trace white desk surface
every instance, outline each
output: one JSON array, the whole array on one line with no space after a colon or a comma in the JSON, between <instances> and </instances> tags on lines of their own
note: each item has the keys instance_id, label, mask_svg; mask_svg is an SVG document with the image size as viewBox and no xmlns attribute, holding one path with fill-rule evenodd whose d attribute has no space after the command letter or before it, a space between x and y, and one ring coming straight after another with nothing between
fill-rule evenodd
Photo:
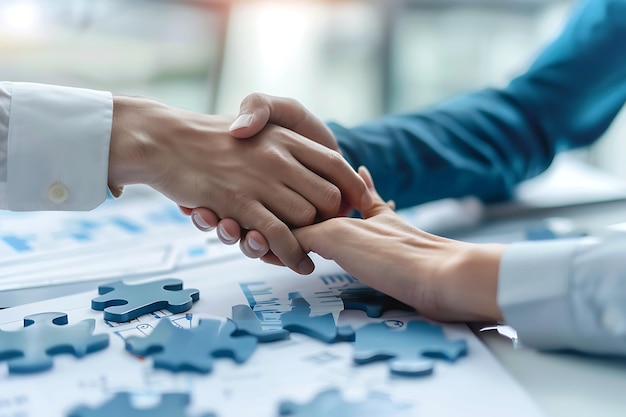
<instances>
[{"instance_id":1,"label":"white desk surface","mask_svg":"<svg viewBox=\"0 0 626 417\"><path fill-rule=\"evenodd\" d=\"M606 417L626 415L626 359L593 357L561 353L544 353L525 348L513 348L511 341L493 332L482 332L477 335L495 355L504 367L545 412L547 416L557 417L598 416ZM471 240L495 240L506 241L523 235L524 228L530 223L557 216L569 219L581 228L596 232L608 225L626 221L626 201L617 198L613 201L559 208L541 207L530 210L507 211L505 216L501 210L485 210L483 222L478 228L468 228L448 235L455 238ZM511 404L512 410L516 406Z\"/></svg>"},{"instance_id":2,"label":"white desk surface","mask_svg":"<svg viewBox=\"0 0 626 417\"><path fill-rule=\"evenodd\" d=\"M603 358L561 353L545 353L525 348L513 349L511 341L493 332L483 332L478 336L498 358L504 366L549 416L558 417L587 417L591 416L614 417L623 417L626 413L626 359L618 358Z\"/></svg>"}]
</instances>

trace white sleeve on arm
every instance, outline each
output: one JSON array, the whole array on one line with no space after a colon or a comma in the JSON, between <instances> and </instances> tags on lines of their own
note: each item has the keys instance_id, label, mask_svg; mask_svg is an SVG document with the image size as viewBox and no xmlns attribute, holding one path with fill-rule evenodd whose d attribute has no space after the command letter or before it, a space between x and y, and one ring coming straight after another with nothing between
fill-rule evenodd
<instances>
[{"instance_id":1,"label":"white sleeve on arm","mask_svg":"<svg viewBox=\"0 0 626 417\"><path fill-rule=\"evenodd\" d=\"M505 252L500 264L498 288L498 303L508 324L516 329L521 343L527 346L547 350L571 349L589 353L626 355L626 235L602 239L589 238L573 240L537 241L512 244Z\"/></svg>"},{"instance_id":2,"label":"white sleeve on arm","mask_svg":"<svg viewBox=\"0 0 626 417\"><path fill-rule=\"evenodd\" d=\"M35 210L89 210L95 208L105 200L107 192L108 166L113 104L111 93L92 90L28 83L17 83L1 82L0 87L0 208L18 211Z\"/></svg>"}]
</instances>

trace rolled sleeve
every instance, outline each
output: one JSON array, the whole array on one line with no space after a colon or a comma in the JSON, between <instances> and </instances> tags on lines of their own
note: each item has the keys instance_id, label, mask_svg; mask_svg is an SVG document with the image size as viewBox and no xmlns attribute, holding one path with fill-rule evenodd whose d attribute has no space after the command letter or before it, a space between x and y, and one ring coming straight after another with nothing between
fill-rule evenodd
<instances>
[{"instance_id":1,"label":"rolled sleeve","mask_svg":"<svg viewBox=\"0 0 626 417\"><path fill-rule=\"evenodd\" d=\"M17 211L38 210L90 210L102 203L107 195L108 164L113 105L111 93L92 90L28 83L13 83L9 118L8 135L6 192L6 208Z\"/></svg>"},{"instance_id":2,"label":"rolled sleeve","mask_svg":"<svg viewBox=\"0 0 626 417\"><path fill-rule=\"evenodd\" d=\"M498 303L508 324L515 328L523 345L544 350L575 350L589 353L626 355L626 266L626 237L600 239L592 238L536 242L513 243L505 252L500 265L498 289Z\"/></svg>"}]
</instances>

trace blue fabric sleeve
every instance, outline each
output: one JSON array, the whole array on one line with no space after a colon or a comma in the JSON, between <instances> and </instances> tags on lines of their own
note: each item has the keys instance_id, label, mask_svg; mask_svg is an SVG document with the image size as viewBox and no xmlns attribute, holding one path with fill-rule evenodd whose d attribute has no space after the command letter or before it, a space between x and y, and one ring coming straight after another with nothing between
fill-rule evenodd
<instances>
[{"instance_id":1,"label":"blue fabric sleeve","mask_svg":"<svg viewBox=\"0 0 626 417\"><path fill-rule=\"evenodd\" d=\"M353 166L365 165L370 169L380 193L386 199L394 199L399 208L442 198L473 195L488 203L510 198L515 185L544 171L559 151L590 145L604 133L626 100L626 0L589 0L578 3L562 33L541 53L526 73L515 79L504 89L487 89L455 97L431 108L408 114L390 115L349 129L333 122L329 124L337 139L344 155Z\"/></svg>"}]
</instances>

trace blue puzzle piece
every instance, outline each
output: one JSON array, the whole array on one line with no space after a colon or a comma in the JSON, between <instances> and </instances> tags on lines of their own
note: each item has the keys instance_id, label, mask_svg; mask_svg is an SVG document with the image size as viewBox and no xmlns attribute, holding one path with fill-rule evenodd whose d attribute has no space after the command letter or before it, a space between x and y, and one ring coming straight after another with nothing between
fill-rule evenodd
<instances>
[{"instance_id":1,"label":"blue puzzle piece","mask_svg":"<svg viewBox=\"0 0 626 417\"><path fill-rule=\"evenodd\" d=\"M368 287L362 288L348 288L339 295L343 302L345 310L362 310L370 317L374 318L381 317L385 311L394 310L415 311L413 308L383 293Z\"/></svg>"},{"instance_id":2,"label":"blue puzzle piece","mask_svg":"<svg viewBox=\"0 0 626 417\"><path fill-rule=\"evenodd\" d=\"M162 309L166 309L175 314L189 310L194 302L199 300L199 291L195 289L182 290L183 284L179 279L170 278L141 284L131 285L126 284L122 281L117 281L109 284L101 285L98 289L100 296L92 299L92 309L100 311L104 310L104 319L116 322L125 322L146 314Z\"/></svg>"},{"instance_id":3,"label":"blue puzzle piece","mask_svg":"<svg viewBox=\"0 0 626 417\"><path fill-rule=\"evenodd\" d=\"M152 356L154 360L154 367L166 369L176 372L181 371L194 371L202 373L209 373L213 367L214 358L221 357L229 357L239 363L245 362L255 350L257 345L257 338L250 336L232 337L237 327L230 319L225 321L206 319L201 319L197 327L189 329L185 329L175 326L170 320L162 319L150 335L146 337L133 336L126 339L126 349L136 355L144 357Z\"/></svg>"},{"instance_id":4,"label":"blue puzzle piece","mask_svg":"<svg viewBox=\"0 0 626 417\"><path fill-rule=\"evenodd\" d=\"M309 403L302 405L291 402L283 402L280 404L279 411L280 416L307 417L389 417L405 415L406 410L410 406L394 404L386 395L378 393L372 393L364 400L360 402L348 402L343 399L341 394L338 390L334 389L320 393Z\"/></svg>"},{"instance_id":5,"label":"blue puzzle piece","mask_svg":"<svg viewBox=\"0 0 626 417\"><path fill-rule=\"evenodd\" d=\"M332 314L328 313L323 315L311 317L310 315L311 311L309 303L304 298L295 298L291 300L292 306L292 310L281 315L282 328L294 332L301 333L313 338L329 343L333 343L339 341L354 341L354 332L349 326L337 328Z\"/></svg>"},{"instance_id":6,"label":"blue puzzle piece","mask_svg":"<svg viewBox=\"0 0 626 417\"><path fill-rule=\"evenodd\" d=\"M24 318L24 328L17 331L0 331L0 360L8 360L9 373L27 373L38 372L50 369L53 365L52 355L62 353L72 353L77 357L82 357L89 353L106 348L109 343L109 336L105 334L93 335L95 320L87 319L69 326L67 314L55 312L47 312L28 316Z\"/></svg>"},{"instance_id":7,"label":"blue puzzle piece","mask_svg":"<svg viewBox=\"0 0 626 417\"><path fill-rule=\"evenodd\" d=\"M289 336L289 331L282 329L267 330L262 328L260 320L258 318L249 306L245 305L237 305L232 307L232 320L236 323L237 329L234 336L249 335L256 337L259 342L271 342L284 339Z\"/></svg>"},{"instance_id":8,"label":"blue puzzle piece","mask_svg":"<svg viewBox=\"0 0 626 417\"><path fill-rule=\"evenodd\" d=\"M423 357L440 358L453 361L467 353L467 343L463 340L457 340L451 341L447 340L441 327L422 321L410 321L405 329L391 329L384 323L373 323L356 330L354 360L358 365L378 360L389 359L389 367L392 374L404 376L419 376L431 374L434 366L433 362Z\"/></svg>"},{"instance_id":9,"label":"blue puzzle piece","mask_svg":"<svg viewBox=\"0 0 626 417\"><path fill-rule=\"evenodd\" d=\"M182 393L168 393L162 394L160 403L153 407L149 408L138 409L133 406L131 400L131 395L127 392L119 392L111 400L96 408L91 408L84 406L79 407L70 412L69 417L183 417L187 416L185 410L189 404L190 399L188 394ZM201 417L216 417L215 414L209 413Z\"/></svg>"}]
</instances>

